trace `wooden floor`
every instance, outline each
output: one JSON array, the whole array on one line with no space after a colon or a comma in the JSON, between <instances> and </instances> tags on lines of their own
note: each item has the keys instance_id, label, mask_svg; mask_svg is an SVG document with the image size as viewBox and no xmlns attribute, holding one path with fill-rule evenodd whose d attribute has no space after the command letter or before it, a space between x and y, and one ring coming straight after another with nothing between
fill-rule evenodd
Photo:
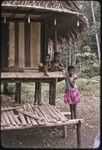
<instances>
[{"instance_id":1,"label":"wooden floor","mask_svg":"<svg viewBox=\"0 0 102 150\"><path fill-rule=\"evenodd\" d=\"M35 105L27 103L27 104L21 106L13 107L2 107L1 110L1 130L14 129L22 129L31 127L36 126L56 126L72 124L77 124L79 120L80 119L70 119L70 120L65 117L64 113L61 113L56 107L49 104L44 104L40 106L39 105ZM69 114L70 116L70 112L66 114Z\"/></svg>"}]
</instances>

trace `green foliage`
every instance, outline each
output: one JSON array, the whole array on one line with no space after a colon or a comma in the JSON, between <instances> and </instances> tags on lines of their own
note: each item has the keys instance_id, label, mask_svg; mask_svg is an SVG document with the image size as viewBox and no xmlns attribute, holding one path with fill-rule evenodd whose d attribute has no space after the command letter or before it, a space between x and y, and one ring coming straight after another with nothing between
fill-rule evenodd
<instances>
[{"instance_id":1,"label":"green foliage","mask_svg":"<svg viewBox=\"0 0 102 150\"><path fill-rule=\"evenodd\" d=\"M94 10L96 22L96 24L94 24L92 16L91 3L91 1L79 1L80 5L81 4L83 12L84 12L88 19L90 27L90 36L87 36L84 41L85 45L87 43L89 45L93 48L93 50L97 56L97 48L95 36L96 32L98 34L99 40L100 42L100 22L101 18L100 3L98 1L94 1L93 4L94 4L93 7L94 5Z\"/></svg>"},{"instance_id":2,"label":"green foliage","mask_svg":"<svg viewBox=\"0 0 102 150\"><path fill-rule=\"evenodd\" d=\"M89 78L99 75L100 71L99 65L96 57L95 53L93 53L90 47L90 46L87 45L83 47L81 55L79 52L76 56L78 61L79 58L81 62L81 67L80 65L80 61L77 65L78 66L80 66L81 76L84 77L89 77Z\"/></svg>"},{"instance_id":3,"label":"green foliage","mask_svg":"<svg viewBox=\"0 0 102 150\"><path fill-rule=\"evenodd\" d=\"M100 89L99 91L100 87L100 83L99 85L100 81L100 77L99 76L95 76L95 77L89 79L83 78L78 79L77 81L77 85L80 91L80 92L84 92L88 94L93 94L91 95L99 96L100 94Z\"/></svg>"}]
</instances>

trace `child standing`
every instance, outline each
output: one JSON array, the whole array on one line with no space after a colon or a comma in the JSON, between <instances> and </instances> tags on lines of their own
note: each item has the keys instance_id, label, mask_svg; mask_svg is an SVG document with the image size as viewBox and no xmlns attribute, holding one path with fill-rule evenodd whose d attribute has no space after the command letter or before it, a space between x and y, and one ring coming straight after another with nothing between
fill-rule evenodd
<instances>
[{"instance_id":1,"label":"child standing","mask_svg":"<svg viewBox=\"0 0 102 150\"><path fill-rule=\"evenodd\" d=\"M78 102L79 104L80 100L80 94L76 86L75 82L77 78L75 75L75 67L71 65L69 66L68 67L67 72L65 74L65 78L66 88L64 97L64 101L67 105L68 103L70 107L71 117L71 119L78 117L76 115L76 106Z\"/></svg>"}]
</instances>

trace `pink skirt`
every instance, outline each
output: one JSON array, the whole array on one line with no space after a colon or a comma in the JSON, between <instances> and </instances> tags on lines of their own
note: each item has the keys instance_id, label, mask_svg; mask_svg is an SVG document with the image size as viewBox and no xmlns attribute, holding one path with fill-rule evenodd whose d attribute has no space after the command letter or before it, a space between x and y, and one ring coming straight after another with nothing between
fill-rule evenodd
<instances>
[{"instance_id":1,"label":"pink skirt","mask_svg":"<svg viewBox=\"0 0 102 150\"><path fill-rule=\"evenodd\" d=\"M67 91L66 90L64 97L64 102L70 104L76 104L80 102L80 93L78 89L72 89Z\"/></svg>"}]
</instances>

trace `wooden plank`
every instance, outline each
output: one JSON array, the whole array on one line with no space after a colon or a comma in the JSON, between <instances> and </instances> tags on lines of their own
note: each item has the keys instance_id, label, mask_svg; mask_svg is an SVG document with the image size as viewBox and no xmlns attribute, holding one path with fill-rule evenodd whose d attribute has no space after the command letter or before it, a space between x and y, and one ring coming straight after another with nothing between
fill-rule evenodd
<instances>
[{"instance_id":1,"label":"wooden plank","mask_svg":"<svg viewBox=\"0 0 102 150\"><path fill-rule=\"evenodd\" d=\"M18 118L17 115L14 114L14 113L12 109L10 112L12 116L17 124L17 125L21 125L21 123Z\"/></svg>"},{"instance_id":2,"label":"wooden plank","mask_svg":"<svg viewBox=\"0 0 102 150\"><path fill-rule=\"evenodd\" d=\"M52 106L53 109L60 115L62 119L66 121L67 120L68 120L58 109L57 110L55 106Z\"/></svg>"},{"instance_id":3,"label":"wooden plank","mask_svg":"<svg viewBox=\"0 0 102 150\"><path fill-rule=\"evenodd\" d=\"M42 117L44 120L44 124L47 124L47 122L40 110L39 111L38 105L34 105L35 111L37 112L38 116ZM33 107L33 106L32 105L32 107Z\"/></svg>"},{"instance_id":4,"label":"wooden plank","mask_svg":"<svg viewBox=\"0 0 102 150\"><path fill-rule=\"evenodd\" d=\"M67 115L65 116L70 115L72 114L69 112L59 112L63 115Z\"/></svg>"},{"instance_id":5,"label":"wooden plank","mask_svg":"<svg viewBox=\"0 0 102 150\"><path fill-rule=\"evenodd\" d=\"M12 125L15 125L13 126L17 125L15 121L10 112L11 111L7 111L7 115Z\"/></svg>"},{"instance_id":6,"label":"wooden plank","mask_svg":"<svg viewBox=\"0 0 102 150\"><path fill-rule=\"evenodd\" d=\"M38 67L38 65L40 62L40 43L41 41L40 40L41 36L40 38L41 34L41 24L38 22L34 22L30 24L30 48L31 56L30 54L31 58L31 67Z\"/></svg>"},{"instance_id":7,"label":"wooden plank","mask_svg":"<svg viewBox=\"0 0 102 150\"><path fill-rule=\"evenodd\" d=\"M25 49L24 51L25 47L24 42L25 44L24 39L24 22L19 22L19 48L18 46L19 52L19 67L25 67Z\"/></svg>"},{"instance_id":8,"label":"wooden plank","mask_svg":"<svg viewBox=\"0 0 102 150\"><path fill-rule=\"evenodd\" d=\"M44 117L47 122L49 123L50 121L46 114L43 110L41 106L38 106L38 108Z\"/></svg>"},{"instance_id":9,"label":"wooden plank","mask_svg":"<svg viewBox=\"0 0 102 150\"><path fill-rule=\"evenodd\" d=\"M55 117L52 113L51 110L47 109L49 108L45 106L47 105L43 105L43 107L45 111L48 115L48 117L49 117L51 121L49 121L54 123L55 122L56 124L57 121Z\"/></svg>"},{"instance_id":10,"label":"wooden plank","mask_svg":"<svg viewBox=\"0 0 102 150\"><path fill-rule=\"evenodd\" d=\"M59 118L61 121L64 121L69 120L63 115L62 117L62 114L56 109L55 108L55 107L48 104L49 106L52 110Z\"/></svg>"},{"instance_id":11,"label":"wooden plank","mask_svg":"<svg viewBox=\"0 0 102 150\"><path fill-rule=\"evenodd\" d=\"M45 120L43 118L39 117L36 116L36 115L29 113L28 112L17 109L15 110L18 111L18 112L23 114L24 115L28 116L36 120Z\"/></svg>"},{"instance_id":12,"label":"wooden plank","mask_svg":"<svg viewBox=\"0 0 102 150\"><path fill-rule=\"evenodd\" d=\"M57 115L55 111L53 111L53 108L52 110L49 104L44 104L47 105L48 108L51 112L54 117L57 121L60 121L60 119L58 115Z\"/></svg>"},{"instance_id":13,"label":"wooden plank","mask_svg":"<svg viewBox=\"0 0 102 150\"><path fill-rule=\"evenodd\" d=\"M10 126L11 125L10 120L9 120L6 112L3 112L2 115L4 118L8 126Z\"/></svg>"},{"instance_id":14,"label":"wooden plank","mask_svg":"<svg viewBox=\"0 0 102 150\"><path fill-rule=\"evenodd\" d=\"M55 110L57 114L60 118L60 120L64 122L68 120L66 117L56 110Z\"/></svg>"},{"instance_id":15,"label":"wooden plank","mask_svg":"<svg viewBox=\"0 0 102 150\"><path fill-rule=\"evenodd\" d=\"M9 22L9 52L8 65L10 66L14 65L14 61L15 51L15 43L14 30L14 22Z\"/></svg>"},{"instance_id":16,"label":"wooden plank","mask_svg":"<svg viewBox=\"0 0 102 150\"><path fill-rule=\"evenodd\" d=\"M22 125L25 125L23 126L27 125L27 123L23 114L19 112L18 113L18 114L22 123Z\"/></svg>"},{"instance_id":17,"label":"wooden plank","mask_svg":"<svg viewBox=\"0 0 102 150\"><path fill-rule=\"evenodd\" d=\"M63 126L68 125L66 126L71 125L75 125L79 122L77 121L81 121L82 124L83 120L84 119L72 119L70 120L69 120L65 122L52 123L48 123L44 125L47 127L59 126ZM8 130L17 129L21 129L32 128L32 126L30 125L28 126L20 126L14 127L16 126L9 127L11 126L8 127L4 127L6 128L1 127L1 130ZM41 127L40 125L39 127ZM36 126L37 126L37 125L36 124Z\"/></svg>"},{"instance_id":18,"label":"wooden plank","mask_svg":"<svg viewBox=\"0 0 102 150\"><path fill-rule=\"evenodd\" d=\"M55 114L53 110L52 112L52 109L48 106L50 105L44 104L45 106L46 107L53 117L54 118L58 121L60 120L58 116L56 114L56 112Z\"/></svg>"},{"instance_id":19,"label":"wooden plank","mask_svg":"<svg viewBox=\"0 0 102 150\"><path fill-rule=\"evenodd\" d=\"M51 122L50 123L55 121L53 120L52 120L51 116L47 110L45 109L43 105L42 104L41 109L44 113L49 121L47 122Z\"/></svg>"},{"instance_id":20,"label":"wooden plank","mask_svg":"<svg viewBox=\"0 0 102 150\"><path fill-rule=\"evenodd\" d=\"M50 123L46 125L47 127L56 126L60 126L73 125L77 125L77 124L80 120L82 124L83 120L84 119L73 119L63 122L59 121L56 123Z\"/></svg>"},{"instance_id":21,"label":"wooden plank","mask_svg":"<svg viewBox=\"0 0 102 150\"><path fill-rule=\"evenodd\" d=\"M31 71L27 72L21 72L23 73L19 72L8 72L10 73L6 72L7 73L1 72L1 79L3 79L10 78L8 79L13 78L19 78L17 79L21 78L25 79L23 78L30 78L28 79L34 78L38 79L36 78L40 79L39 78L45 79L43 78L48 79L49 79L49 83L51 80L51 79L62 78L64 79L64 74L63 76L62 72L48 72L49 76L44 76L44 73L43 72L39 72L38 69L36 72L32 73L32 71L30 72Z\"/></svg>"},{"instance_id":22,"label":"wooden plank","mask_svg":"<svg viewBox=\"0 0 102 150\"><path fill-rule=\"evenodd\" d=\"M34 107L32 107L29 103L29 107L32 113L33 114L37 116L38 118L39 116L35 110ZM36 120L38 124L39 124L43 125L44 123L44 117L42 122L42 120ZM41 118L42 118L42 117L41 116Z\"/></svg>"},{"instance_id":23,"label":"wooden plank","mask_svg":"<svg viewBox=\"0 0 102 150\"><path fill-rule=\"evenodd\" d=\"M32 125L37 125L37 123L34 118L29 117L31 118L30 119L32 123ZM30 107L29 109L29 105L28 102L26 108L29 113L32 113Z\"/></svg>"},{"instance_id":24,"label":"wooden plank","mask_svg":"<svg viewBox=\"0 0 102 150\"><path fill-rule=\"evenodd\" d=\"M59 120L58 117L56 117L54 113L52 112L54 111L50 111L52 110L48 108L47 105L44 105L47 110L51 116L51 117L55 123L56 122Z\"/></svg>"},{"instance_id":25,"label":"wooden plank","mask_svg":"<svg viewBox=\"0 0 102 150\"><path fill-rule=\"evenodd\" d=\"M34 27L35 23L31 23L30 28L30 48L31 56L30 54L31 58L30 60L31 62L31 67L36 67L35 63L36 65L35 60L36 59L35 56L36 58L35 53L35 41L34 43L35 39L34 37L35 35L35 30L37 29L34 28L35 26ZM38 67L38 66L37 65L37 67Z\"/></svg>"},{"instance_id":26,"label":"wooden plank","mask_svg":"<svg viewBox=\"0 0 102 150\"><path fill-rule=\"evenodd\" d=\"M1 112L1 124L2 122L1 126L4 126L2 127L7 126L7 124L4 117L3 116Z\"/></svg>"},{"instance_id":27,"label":"wooden plank","mask_svg":"<svg viewBox=\"0 0 102 150\"><path fill-rule=\"evenodd\" d=\"M31 124L31 121L29 117L27 116L26 115L27 119L27 123L30 124ZM24 109L24 111L27 111L26 106L27 105L23 105Z\"/></svg>"},{"instance_id":28,"label":"wooden plank","mask_svg":"<svg viewBox=\"0 0 102 150\"><path fill-rule=\"evenodd\" d=\"M7 111L12 110L17 108L21 108L23 106L19 106L15 107L10 107L4 108L6 107L2 108L1 107L1 111Z\"/></svg>"},{"instance_id":29,"label":"wooden plank","mask_svg":"<svg viewBox=\"0 0 102 150\"><path fill-rule=\"evenodd\" d=\"M39 116L35 110L35 107L32 107L30 104L32 111L33 109L33 112L38 118ZM37 120L38 124L43 124L45 123L39 120Z\"/></svg>"}]
</instances>

